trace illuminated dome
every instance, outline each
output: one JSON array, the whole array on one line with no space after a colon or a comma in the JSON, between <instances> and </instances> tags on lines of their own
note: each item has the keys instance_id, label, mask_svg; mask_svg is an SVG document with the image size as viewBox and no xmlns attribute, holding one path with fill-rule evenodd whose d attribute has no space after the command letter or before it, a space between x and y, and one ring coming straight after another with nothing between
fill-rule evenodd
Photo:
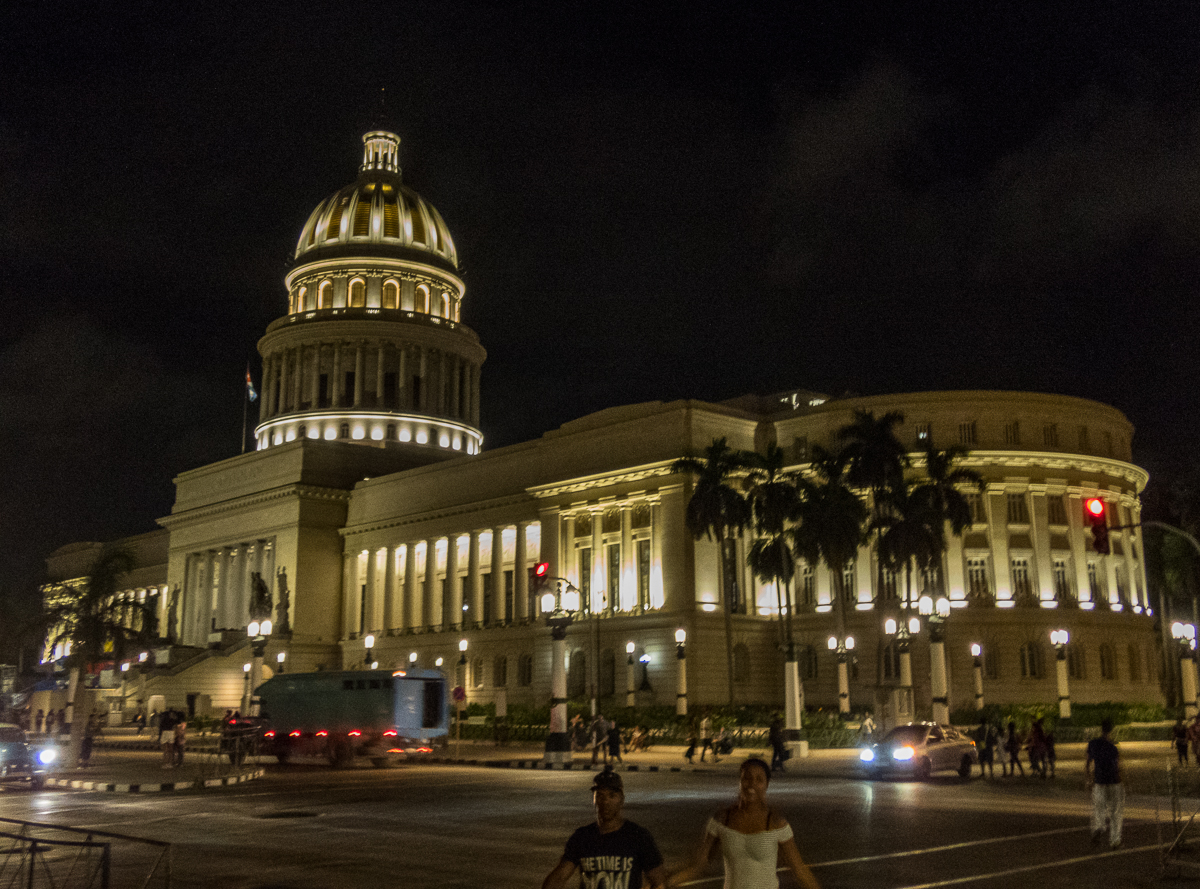
<instances>
[{"instance_id":1,"label":"illuminated dome","mask_svg":"<svg viewBox=\"0 0 1200 889\"><path fill-rule=\"evenodd\" d=\"M436 208L401 182L401 173L398 161L400 138L391 132L373 131L363 136L364 156L358 180L322 201L311 214L302 230L295 253L296 260L370 250L381 246L392 253L448 263L451 269L457 269L457 256L452 237Z\"/></svg>"}]
</instances>

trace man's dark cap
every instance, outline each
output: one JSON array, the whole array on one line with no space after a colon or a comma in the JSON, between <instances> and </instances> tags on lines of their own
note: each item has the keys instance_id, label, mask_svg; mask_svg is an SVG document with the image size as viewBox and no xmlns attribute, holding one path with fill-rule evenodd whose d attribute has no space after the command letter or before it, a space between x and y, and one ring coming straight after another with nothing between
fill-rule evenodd
<instances>
[{"instance_id":1,"label":"man's dark cap","mask_svg":"<svg viewBox=\"0 0 1200 889\"><path fill-rule=\"evenodd\" d=\"M591 789L593 792L600 789L614 790L623 794L623 782L621 776L613 771L610 767L606 767L603 771L596 775L593 781Z\"/></svg>"}]
</instances>

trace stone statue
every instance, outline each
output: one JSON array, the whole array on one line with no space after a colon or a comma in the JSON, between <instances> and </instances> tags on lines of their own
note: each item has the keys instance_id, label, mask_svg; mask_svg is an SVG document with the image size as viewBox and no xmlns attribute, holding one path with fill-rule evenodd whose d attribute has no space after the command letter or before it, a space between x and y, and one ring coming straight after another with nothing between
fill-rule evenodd
<instances>
[{"instance_id":1,"label":"stone statue","mask_svg":"<svg viewBox=\"0 0 1200 889\"><path fill-rule=\"evenodd\" d=\"M177 583L171 592L168 604L167 625L167 633L166 638L170 643L174 643L178 641L177 628L178 611L180 592L179 586Z\"/></svg>"},{"instance_id":2,"label":"stone statue","mask_svg":"<svg viewBox=\"0 0 1200 889\"><path fill-rule=\"evenodd\" d=\"M251 594L249 604L249 613L251 620L261 621L270 617L272 610L272 599L270 591L259 572L251 572Z\"/></svg>"},{"instance_id":3,"label":"stone statue","mask_svg":"<svg viewBox=\"0 0 1200 889\"><path fill-rule=\"evenodd\" d=\"M290 625L289 612L290 600L287 580L286 569L282 567L278 571L276 577L276 587L278 596L277 615L278 633L290 633Z\"/></svg>"}]
</instances>

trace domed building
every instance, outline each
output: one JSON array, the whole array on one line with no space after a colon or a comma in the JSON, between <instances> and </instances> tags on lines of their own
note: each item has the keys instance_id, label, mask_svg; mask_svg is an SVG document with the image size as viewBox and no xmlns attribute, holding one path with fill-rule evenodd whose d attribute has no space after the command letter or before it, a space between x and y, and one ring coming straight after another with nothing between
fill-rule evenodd
<instances>
[{"instance_id":1,"label":"domed building","mask_svg":"<svg viewBox=\"0 0 1200 889\"><path fill-rule=\"evenodd\" d=\"M179 474L176 501L160 530L135 539L147 561L123 596L155 603L162 637L144 688L113 684L113 711L133 713L136 695L201 714L239 706L246 692L249 609L255 574L265 579L273 595L275 626L267 644L266 669L330 670L374 664L381 670L413 663L444 669L472 702L542 706L551 698L553 648L532 571L539 562L581 595L565 637L568 695L612 707L629 703L692 706L735 702L783 706L779 592L747 567L748 535L731 544L727 583L719 583L717 544L687 531L686 510L694 480L672 466L722 437L735 449L784 448L791 471L809 472L812 446L837 447L837 431L861 411L903 413L898 432L920 474L925 445L967 447L966 465L984 477L984 490L968 492L973 521L942 560L943 590L918 573L910 596L945 594L946 612L897 635L911 620L902 579L887 570L868 541L836 585L825 564L800 564L792 593L800 677L809 706L839 706L839 659L846 666L849 706L896 718L988 702L1054 702L1058 695L1050 630L1068 630L1064 656L1075 701L1161 701L1162 650L1146 585L1137 500L1148 475L1132 462L1132 426L1115 408L1074 397L1010 392L938 392L835 399L802 390L717 403L689 400L614 407L567 423L533 441L485 452L479 424L479 374L486 352L463 318L465 291L452 238L436 209L400 181L398 136L378 130L367 134L358 180L317 204L301 231L280 314L260 341L264 381L256 451ZM1108 555L1092 548L1081 505L1089 497L1106 502L1114 528ZM87 573L81 558L96 548L73 544L49 558L51 580L70 581ZM853 650L829 648L841 611ZM946 693L934 688L935 648L945 651ZM911 659L911 685L900 668Z\"/></svg>"}]
</instances>

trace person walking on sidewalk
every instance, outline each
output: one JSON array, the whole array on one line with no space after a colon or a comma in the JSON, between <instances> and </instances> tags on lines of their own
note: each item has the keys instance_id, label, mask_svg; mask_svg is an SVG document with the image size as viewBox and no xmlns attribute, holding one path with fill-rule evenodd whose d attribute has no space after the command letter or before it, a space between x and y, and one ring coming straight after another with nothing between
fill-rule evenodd
<instances>
[{"instance_id":1,"label":"person walking on sidewalk","mask_svg":"<svg viewBox=\"0 0 1200 889\"><path fill-rule=\"evenodd\" d=\"M596 820L575 831L568 840L559 862L543 881L542 889L563 889L577 870L581 872L581 889L641 889L645 880L652 889L664 886L667 875L662 856L650 832L643 827L624 818L622 814L624 795L622 777L607 767L593 780L592 789Z\"/></svg>"},{"instance_id":2,"label":"person walking on sidewalk","mask_svg":"<svg viewBox=\"0 0 1200 889\"><path fill-rule=\"evenodd\" d=\"M1023 745L1023 738L1017 731L1015 722L1011 720L1008 724L1008 731L1003 747L1008 759L1007 765L1002 761L1003 776L1015 776L1018 769L1024 778L1024 770L1020 759L1020 755Z\"/></svg>"},{"instance_id":3,"label":"person walking on sidewalk","mask_svg":"<svg viewBox=\"0 0 1200 889\"><path fill-rule=\"evenodd\" d=\"M597 763L599 757L607 764L607 746L608 724L602 714L597 713L591 725L592 765Z\"/></svg>"},{"instance_id":4,"label":"person walking on sidewalk","mask_svg":"<svg viewBox=\"0 0 1200 889\"><path fill-rule=\"evenodd\" d=\"M1122 834L1124 792L1121 777L1118 748L1110 737L1113 727L1112 719L1105 717L1101 723L1101 736L1088 742L1086 754L1085 770L1088 788L1092 794L1093 808L1091 819L1092 843L1097 844L1103 841L1106 819L1108 824L1108 836L1110 848L1115 850L1121 846Z\"/></svg>"},{"instance_id":5,"label":"person walking on sidewalk","mask_svg":"<svg viewBox=\"0 0 1200 889\"><path fill-rule=\"evenodd\" d=\"M783 720L777 714L772 721L769 727L768 739L772 750L772 758L770 766L772 772L776 770L787 771L784 764L787 758L787 752L785 744Z\"/></svg>"},{"instance_id":6,"label":"person walking on sidewalk","mask_svg":"<svg viewBox=\"0 0 1200 889\"><path fill-rule=\"evenodd\" d=\"M1188 750L1189 746L1188 729L1184 724L1182 715L1177 721L1172 731L1173 742L1177 755L1178 763L1181 767L1188 765Z\"/></svg>"},{"instance_id":7,"label":"person walking on sidewalk","mask_svg":"<svg viewBox=\"0 0 1200 889\"><path fill-rule=\"evenodd\" d=\"M713 754L713 762L719 762L717 752L712 745L712 720L707 710L700 723L700 731L701 749L700 756L701 762L705 762L705 753L711 749Z\"/></svg>"}]
</instances>

